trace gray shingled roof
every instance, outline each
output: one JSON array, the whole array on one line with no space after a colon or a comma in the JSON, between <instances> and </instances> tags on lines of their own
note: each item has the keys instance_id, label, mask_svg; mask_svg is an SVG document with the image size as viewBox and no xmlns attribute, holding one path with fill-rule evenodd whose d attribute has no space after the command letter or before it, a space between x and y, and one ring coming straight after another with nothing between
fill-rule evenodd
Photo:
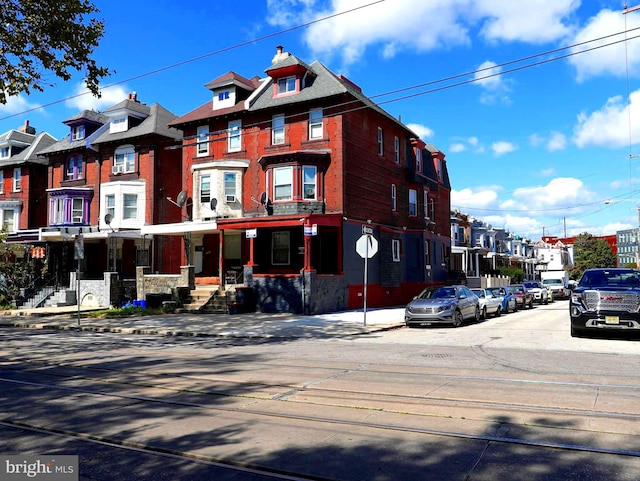
<instances>
[{"instance_id":1,"label":"gray shingled roof","mask_svg":"<svg viewBox=\"0 0 640 481\"><path fill-rule=\"evenodd\" d=\"M182 131L173 127L167 126L170 122L178 117L157 103L153 103L150 107L142 106L146 107L148 115L139 125L130 128L124 132L111 133L108 129L97 137L92 143L99 144L109 142L120 142L125 140L129 140L148 135L154 134L171 138L176 140L182 138ZM126 99L124 102L129 102L139 106L141 105ZM137 112L142 112L145 110L138 107ZM115 107L107 111L119 110ZM122 102L117 105L124 105Z\"/></svg>"},{"instance_id":2,"label":"gray shingled roof","mask_svg":"<svg viewBox=\"0 0 640 481\"><path fill-rule=\"evenodd\" d=\"M35 134L30 134L13 129L0 135L0 144L8 144L14 142L29 144L33 142L35 138Z\"/></svg>"},{"instance_id":3,"label":"gray shingled roof","mask_svg":"<svg viewBox=\"0 0 640 481\"><path fill-rule=\"evenodd\" d=\"M63 121L64 124L68 124L73 123L78 120L86 120L93 123L103 125L109 121L109 117L95 111L87 109L82 111L75 115Z\"/></svg>"},{"instance_id":4,"label":"gray shingled roof","mask_svg":"<svg viewBox=\"0 0 640 481\"><path fill-rule=\"evenodd\" d=\"M56 139L46 132L42 132L36 135L29 135L32 137L30 146L26 148L19 153L10 157L9 159L4 159L0 161L0 167L5 167L10 166L21 165L29 163L41 164L46 165L49 161L45 158L40 156L40 151L56 143Z\"/></svg>"}]
</instances>

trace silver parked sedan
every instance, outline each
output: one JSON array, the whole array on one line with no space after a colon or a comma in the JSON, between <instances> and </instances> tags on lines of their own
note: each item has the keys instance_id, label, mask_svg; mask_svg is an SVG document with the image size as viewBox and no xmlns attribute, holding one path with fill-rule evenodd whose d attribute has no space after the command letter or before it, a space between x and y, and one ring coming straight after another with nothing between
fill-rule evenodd
<instances>
[{"instance_id":1,"label":"silver parked sedan","mask_svg":"<svg viewBox=\"0 0 640 481\"><path fill-rule=\"evenodd\" d=\"M479 298L465 285L454 285L452 286L427 287L407 305L405 311L405 324L410 327L418 325L423 326L442 323L450 323L457 327L461 326L466 319L473 319L477 322L480 318Z\"/></svg>"}]
</instances>

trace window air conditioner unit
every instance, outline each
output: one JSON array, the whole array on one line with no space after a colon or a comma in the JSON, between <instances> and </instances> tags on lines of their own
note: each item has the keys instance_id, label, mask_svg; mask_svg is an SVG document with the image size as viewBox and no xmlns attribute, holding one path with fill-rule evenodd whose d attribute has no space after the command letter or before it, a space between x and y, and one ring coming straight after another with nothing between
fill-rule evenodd
<instances>
[{"instance_id":1,"label":"window air conditioner unit","mask_svg":"<svg viewBox=\"0 0 640 481\"><path fill-rule=\"evenodd\" d=\"M236 198L235 195L226 195L225 198L226 203L232 203L236 202Z\"/></svg>"},{"instance_id":2,"label":"window air conditioner unit","mask_svg":"<svg viewBox=\"0 0 640 481\"><path fill-rule=\"evenodd\" d=\"M112 173L115 175L124 173L124 165L114 165L112 169Z\"/></svg>"}]
</instances>

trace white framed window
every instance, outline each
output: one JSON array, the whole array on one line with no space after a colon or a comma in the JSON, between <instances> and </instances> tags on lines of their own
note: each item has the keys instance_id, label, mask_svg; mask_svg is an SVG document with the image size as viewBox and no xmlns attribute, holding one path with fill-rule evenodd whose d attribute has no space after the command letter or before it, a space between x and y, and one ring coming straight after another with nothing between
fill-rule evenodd
<instances>
[{"instance_id":1,"label":"white framed window","mask_svg":"<svg viewBox=\"0 0 640 481\"><path fill-rule=\"evenodd\" d=\"M401 243L399 239L392 239L392 260L395 262L400 262L401 254Z\"/></svg>"},{"instance_id":2,"label":"white framed window","mask_svg":"<svg viewBox=\"0 0 640 481\"><path fill-rule=\"evenodd\" d=\"M302 174L303 200L316 200L316 187L317 179L316 181L317 169L315 166L303 166L302 170Z\"/></svg>"},{"instance_id":3,"label":"white framed window","mask_svg":"<svg viewBox=\"0 0 640 481\"><path fill-rule=\"evenodd\" d=\"M6 232L15 232L15 211L12 209L2 209L2 229Z\"/></svg>"},{"instance_id":4,"label":"white framed window","mask_svg":"<svg viewBox=\"0 0 640 481\"><path fill-rule=\"evenodd\" d=\"M199 126L197 129L197 157L209 155L209 126Z\"/></svg>"},{"instance_id":5,"label":"white framed window","mask_svg":"<svg viewBox=\"0 0 640 481\"><path fill-rule=\"evenodd\" d=\"M396 135L394 138L394 159L395 163L399 164L400 162L400 143L399 139Z\"/></svg>"},{"instance_id":6,"label":"white framed window","mask_svg":"<svg viewBox=\"0 0 640 481\"><path fill-rule=\"evenodd\" d=\"M285 140L285 118L283 114L279 114L272 117L272 145L284 144Z\"/></svg>"},{"instance_id":7,"label":"white framed window","mask_svg":"<svg viewBox=\"0 0 640 481\"><path fill-rule=\"evenodd\" d=\"M83 223L84 215L84 199L80 198L72 198L72 223L76 224L79 223Z\"/></svg>"},{"instance_id":8,"label":"white framed window","mask_svg":"<svg viewBox=\"0 0 640 481\"><path fill-rule=\"evenodd\" d=\"M233 120L228 123L228 152L241 151L241 129L242 125L241 120Z\"/></svg>"},{"instance_id":9,"label":"white framed window","mask_svg":"<svg viewBox=\"0 0 640 481\"><path fill-rule=\"evenodd\" d=\"M391 187L391 201L392 211L397 211L397 188L396 184L392 184Z\"/></svg>"},{"instance_id":10,"label":"white framed window","mask_svg":"<svg viewBox=\"0 0 640 481\"><path fill-rule=\"evenodd\" d=\"M272 248L271 257L272 265L290 265L290 232L285 231L272 232Z\"/></svg>"},{"instance_id":11,"label":"white framed window","mask_svg":"<svg viewBox=\"0 0 640 481\"><path fill-rule=\"evenodd\" d=\"M6 146L8 147L1 147L0 150L0 158L4 159L10 157L10 147Z\"/></svg>"},{"instance_id":12,"label":"white framed window","mask_svg":"<svg viewBox=\"0 0 640 481\"><path fill-rule=\"evenodd\" d=\"M383 129L380 127L378 127L377 132L378 155L382 156L384 151L383 148Z\"/></svg>"},{"instance_id":13,"label":"white framed window","mask_svg":"<svg viewBox=\"0 0 640 481\"><path fill-rule=\"evenodd\" d=\"M83 178L83 160L81 155L77 154L72 156L67 160L66 173L66 180L75 180Z\"/></svg>"},{"instance_id":14,"label":"white framed window","mask_svg":"<svg viewBox=\"0 0 640 481\"><path fill-rule=\"evenodd\" d=\"M71 140L74 141L81 140L85 138L85 126L83 125L76 125L78 126L73 126L71 129Z\"/></svg>"},{"instance_id":15,"label":"white framed window","mask_svg":"<svg viewBox=\"0 0 640 481\"><path fill-rule=\"evenodd\" d=\"M52 225L56 225L63 224L65 219L64 218L65 205L64 198L56 197L53 201L53 214Z\"/></svg>"},{"instance_id":16,"label":"white framed window","mask_svg":"<svg viewBox=\"0 0 640 481\"><path fill-rule=\"evenodd\" d=\"M277 84L277 94L279 95L294 92L296 91L296 79L295 75L290 77L286 77L278 79Z\"/></svg>"},{"instance_id":17,"label":"white framed window","mask_svg":"<svg viewBox=\"0 0 640 481\"><path fill-rule=\"evenodd\" d=\"M134 172L135 168L135 153L133 145L126 145L120 147L115 150L114 157L114 161L112 173L115 174L121 173Z\"/></svg>"},{"instance_id":18,"label":"white framed window","mask_svg":"<svg viewBox=\"0 0 640 481\"><path fill-rule=\"evenodd\" d=\"M409 189L409 215L412 216L416 216L417 214L417 191L414 189Z\"/></svg>"},{"instance_id":19,"label":"white framed window","mask_svg":"<svg viewBox=\"0 0 640 481\"><path fill-rule=\"evenodd\" d=\"M422 150L418 147L416 150L416 163L415 168L416 172L422 172Z\"/></svg>"},{"instance_id":20,"label":"white framed window","mask_svg":"<svg viewBox=\"0 0 640 481\"><path fill-rule=\"evenodd\" d=\"M221 101L229 100L230 98L230 92L227 90L223 90L225 91L219 91L217 95L218 99L218 101L223 102Z\"/></svg>"},{"instance_id":21,"label":"white framed window","mask_svg":"<svg viewBox=\"0 0 640 481\"><path fill-rule=\"evenodd\" d=\"M273 169L274 189L274 195L273 197L275 201L288 200L292 200L293 186L293 171L292 167L281 167Z\"/></svg>"},{"instance_id":22,"label":"white framed window","mask_svg":"<svg viewBox=\"0 0 640 481\"><path fill-rule=\"evenodd\" d=\"M138 215L138 208L137 204L138 200L138 195L125 193L123 196L123 219L128 220L133 220L137 219Z\"/></svg>"},{"instance_id":23,"label":"white framed window","mask_svg":"<svg viewBox=\"0 0 640 481\"><path fill-rule=\"evenodd\" d=\"M319 139L323 138L323 109L311 109L309 115L309 139Z\"/></svg>"},{"instance_id":24,"label":"white framed window","mask_svg":"<svg viewBox=\"0 0 640 481\"><path fill-rule=\"evenodd\" d=\"M237 198L237 173L233 172L225 172L223 177L224 181L224 188L225 202L229 203L236 202Z\"/></svg>"},{"instance_id":25,"label":"white framed window","mask_svg":"<svg viewBox=\"0 0 640 481\"><path fill-rule=\"evenodd\" d=\"M111 120L109 128L110 128L110 133L126 132L128 129L128 116L123 116L121 117L115 118Z\"/></svg>"},{"instance_id":26,"label":"white framed window","mask_svg":"<svg viewBox=\"0 0 640 481\"><path fill-rule=\"evenodd\" d=\"M211 175L205 174L200 176L200 182L199 191L200 203L209 203L211 199Z\"/></svg>"},{"instance_id":27,"label":"white framed window","mask_svg":"<svg viewBox=\"0 0 640 481\"><path fill-rule=\"evenodd\" d=\"M105 196L105 213L110 215L112 219L115 218L116 212L115 213L116 202L116 198L114 194L109 194Z\"/></svg>"},{"instance_id":28,"label":"white framed window","mask_svg":"<svg viewBox=\"0 0 640 481\"><path fill-rule=\"evenodd\" d=\"M21 167L17 167L13 169L13 192L17 192L21 191Z\"/></svg>"}]
</instances>

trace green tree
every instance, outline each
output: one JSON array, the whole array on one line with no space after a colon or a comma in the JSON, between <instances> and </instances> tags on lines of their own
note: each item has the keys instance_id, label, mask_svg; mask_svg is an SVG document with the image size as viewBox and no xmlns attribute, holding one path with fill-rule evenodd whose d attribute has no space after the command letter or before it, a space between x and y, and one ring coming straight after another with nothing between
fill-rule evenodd
<instances>
[{"instance_id":1,"label":"green tree","mask_svg":"<svg viewBox=\"0 0 640 481\"><path fill-rule=\"evenodd\" d=\"M99 80L110 74L108 69L97 65L92 55L104 33L104 21L89 17L100 11L88 0L3 0L0 9L0 103L6 103L8 97L24 93L28 94L33 90L41 92L54 85L49 76L50 71L66 82L72 78L72 70L84 73L87 87L94 95L99 96Z\"/></svg>"},{"instance_id":2,"label":"green tree","mask_svg":"<svg viewBox=\"0 0 640 481\"><path fill-rule=\"evenodd\" d=\"M37 266L35 260L29 257L25 251L25 246L18 244L7 244L5 240L7 236L5 232L0 232L0 306L5 306L13 305L19 297L21 292L32 285L34 279L42 274L41 267Z\"/></svg>"},{"instance_id":3,"label":"green tree","mask_svg":"<svg viewBox=\"0 0 640 481\"><path fill-rule=\"evenodd\" d=\"M607 268L616 266L616 257L606 239L597 238L590 234L586 233L582 233L576 239L573 246L574 254L574 264L570 270L570 277L573 279L579 279L585 270L591 268Z\"/></svg>"}]
</instances>

